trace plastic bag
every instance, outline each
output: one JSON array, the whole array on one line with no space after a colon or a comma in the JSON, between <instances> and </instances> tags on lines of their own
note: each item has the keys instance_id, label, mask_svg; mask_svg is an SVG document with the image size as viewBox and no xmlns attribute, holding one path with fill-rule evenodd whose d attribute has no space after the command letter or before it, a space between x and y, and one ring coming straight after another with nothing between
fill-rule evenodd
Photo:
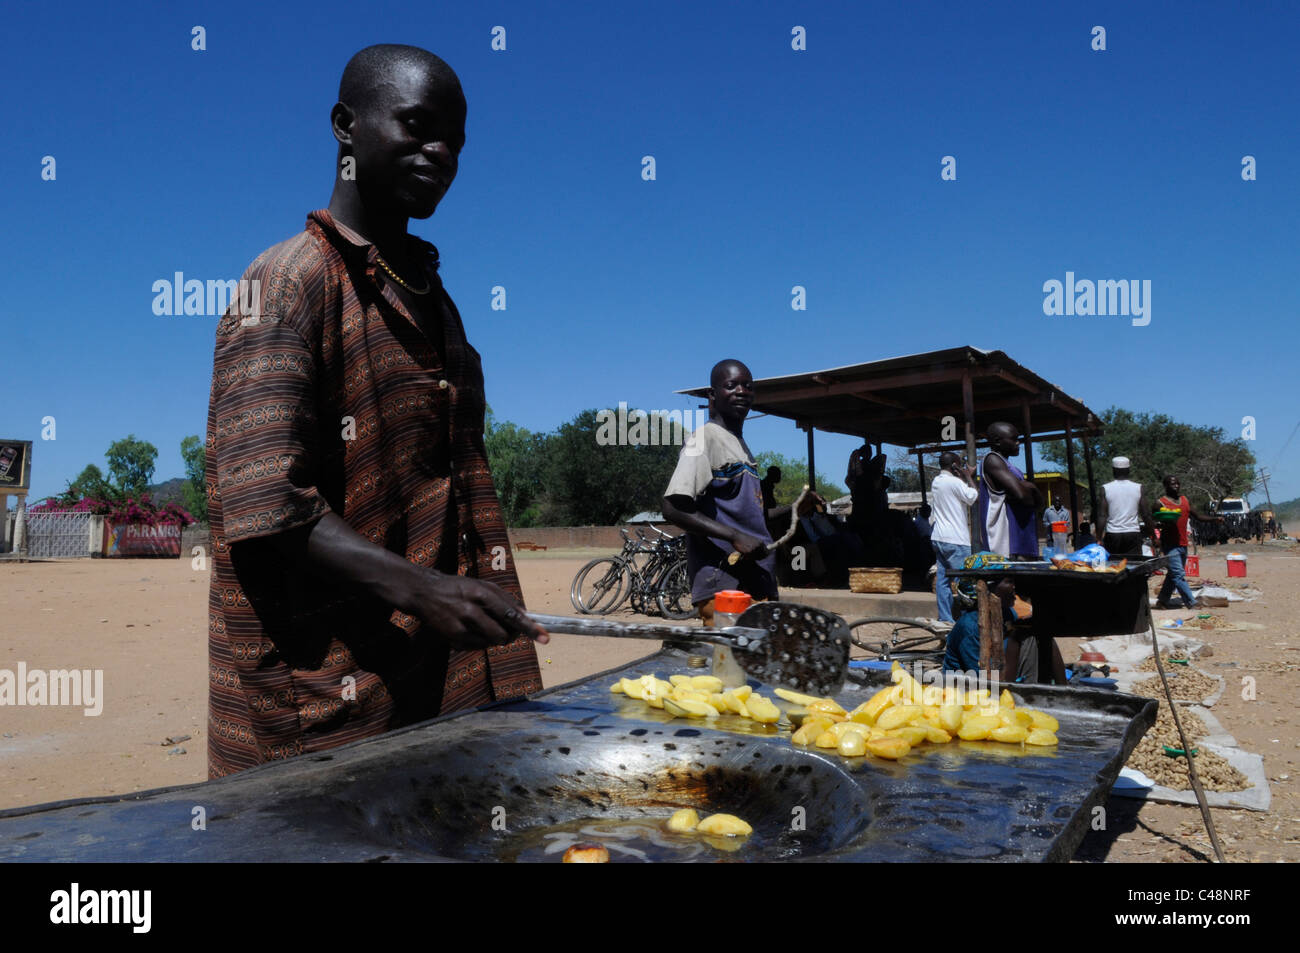
<instances>
[{"instance_id":1,"label":"plastic bag","mask_svg":"<svg viewBox=\"0 0 1300 953\"><path fill-rule=\"evenodd\" d=\"M1108 564L1109 554L1107 550L1099 544L1093 543L1071 553L1066 557L1068 561L1087 565L1094 569L1103 568Z\"/></svg>"}]
</instances>

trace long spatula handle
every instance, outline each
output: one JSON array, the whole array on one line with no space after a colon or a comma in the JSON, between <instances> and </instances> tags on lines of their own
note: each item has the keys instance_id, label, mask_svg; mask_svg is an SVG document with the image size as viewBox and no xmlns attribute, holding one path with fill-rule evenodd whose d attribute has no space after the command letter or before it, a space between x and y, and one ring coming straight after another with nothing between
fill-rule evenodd
<instances>
[{"instance_id":1,"label":"long spatula handle","mask_svg":"<svg viewBox=\"0 0 1300 953\"><path fill-rule=\"evenodd\" d=\"M763 638L767 634L765 629L741 627L707 629L702 627L659 624L614 622L600 619L591 619L528 613L528 617L551 632L578 635L668 641L689 641L708 642L732 647L745 645Z\"/></svg>"}]
</instances>

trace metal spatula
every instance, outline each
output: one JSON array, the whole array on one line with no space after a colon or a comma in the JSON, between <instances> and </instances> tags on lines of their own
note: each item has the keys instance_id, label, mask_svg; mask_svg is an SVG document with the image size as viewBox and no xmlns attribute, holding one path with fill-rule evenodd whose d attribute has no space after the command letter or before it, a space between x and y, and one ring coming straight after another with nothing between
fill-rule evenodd
<instances>
[{"instance_id":1,"label":"metal spatula","mask_svg":"<svg viewBox=\"0 0 1300 953\"><path fill-rule=\"evenodd\" d=\"M616 622L529 613L529 617L551 632L578 635L670 641L708 642L728 647L748 675L768 685L786 687L809 694L832 695L842 688L849 658L850 632L844 620L830 612L790 603L762 602L750 606L733 627L711 628Z\"/></svg>"}]
</instances>

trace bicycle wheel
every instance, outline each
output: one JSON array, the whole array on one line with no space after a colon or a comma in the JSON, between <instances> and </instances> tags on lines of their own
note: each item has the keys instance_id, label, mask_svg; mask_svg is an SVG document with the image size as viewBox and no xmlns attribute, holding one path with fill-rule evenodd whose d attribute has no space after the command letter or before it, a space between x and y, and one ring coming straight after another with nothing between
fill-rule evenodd
<instances>
[{"instance_id":1,"label":"bicycle wheel","mask_svg":"<svg viewBox=\"0 0 1300 953\"><path fill-rule=\"evenodd\" d=\"M868 657L888 661L941 661L946 649L946 634L935 632L926 626L909 619L879 617L859 619L849 624L852 644L866 653Z\"/></svg>"},{"instance_id":2,"label":"bicycle wheel","mask_svg":"<svg viewBox=\"0 0 1300 953\"><path fill-rule=\"evenodd\" d=\"M646 577L639 571L631 568L629 572L628 595L628 603L631 610L635 613L645 615L651 615L654 607L653 594L649 587Z\"/></svg>"},{"instance_id":3,"label":"bicycle wheel","mask_svg":"<svg viewBox=\"0 0 1300 953\"><path fill-rule=\"evenodd\" d=\"M670 566L662 578L657 598L659 608L665 618L678 620L694 617L697 611L691 600L691 582L684 559Z\"/></svg>"},{"instance_id":4,"label":"bicycle wheel","mask_svg":"<svg viewBox=\"0 0 1300 953\"><path fill-rule=\"evenodd\" d=\"M611 556L592 560L579 570L573 581L570 594L571 602L578 611L588 614L607 614L619 606L627 595L625 567L623 563Z\"/></svg>"}]
</instances>

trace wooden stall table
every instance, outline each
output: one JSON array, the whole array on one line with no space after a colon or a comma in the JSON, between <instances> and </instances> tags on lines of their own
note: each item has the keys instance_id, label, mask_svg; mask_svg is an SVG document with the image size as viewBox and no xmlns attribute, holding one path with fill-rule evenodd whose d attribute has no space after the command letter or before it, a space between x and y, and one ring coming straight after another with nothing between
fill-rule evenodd
<instances>
[{"instance_id":1,"label":"wooden stall table","mask_svg":"<svg viewBox=\"0 0 1300 953\"><path fill-rule=\"evenodd\" d=\"M989 582L1006 577L1014 581L1017 594L1033 603L1030 630L1038 645L1039 680L1045 683L1051 678L1051 639L1059 637L1093 638L1108 635L1146 633L1150 627L1149 578L1157 570L1167 567L1167 556L1128 559L1126 568L1118 572L1083 572L1054 568L1048 562L1012 562L950 572L950 577L975 579L981 636L980 663L982 671L1000 671L1004 660L1002 613L997 597L990 591Z\"/></svg>"}]
</instances>

